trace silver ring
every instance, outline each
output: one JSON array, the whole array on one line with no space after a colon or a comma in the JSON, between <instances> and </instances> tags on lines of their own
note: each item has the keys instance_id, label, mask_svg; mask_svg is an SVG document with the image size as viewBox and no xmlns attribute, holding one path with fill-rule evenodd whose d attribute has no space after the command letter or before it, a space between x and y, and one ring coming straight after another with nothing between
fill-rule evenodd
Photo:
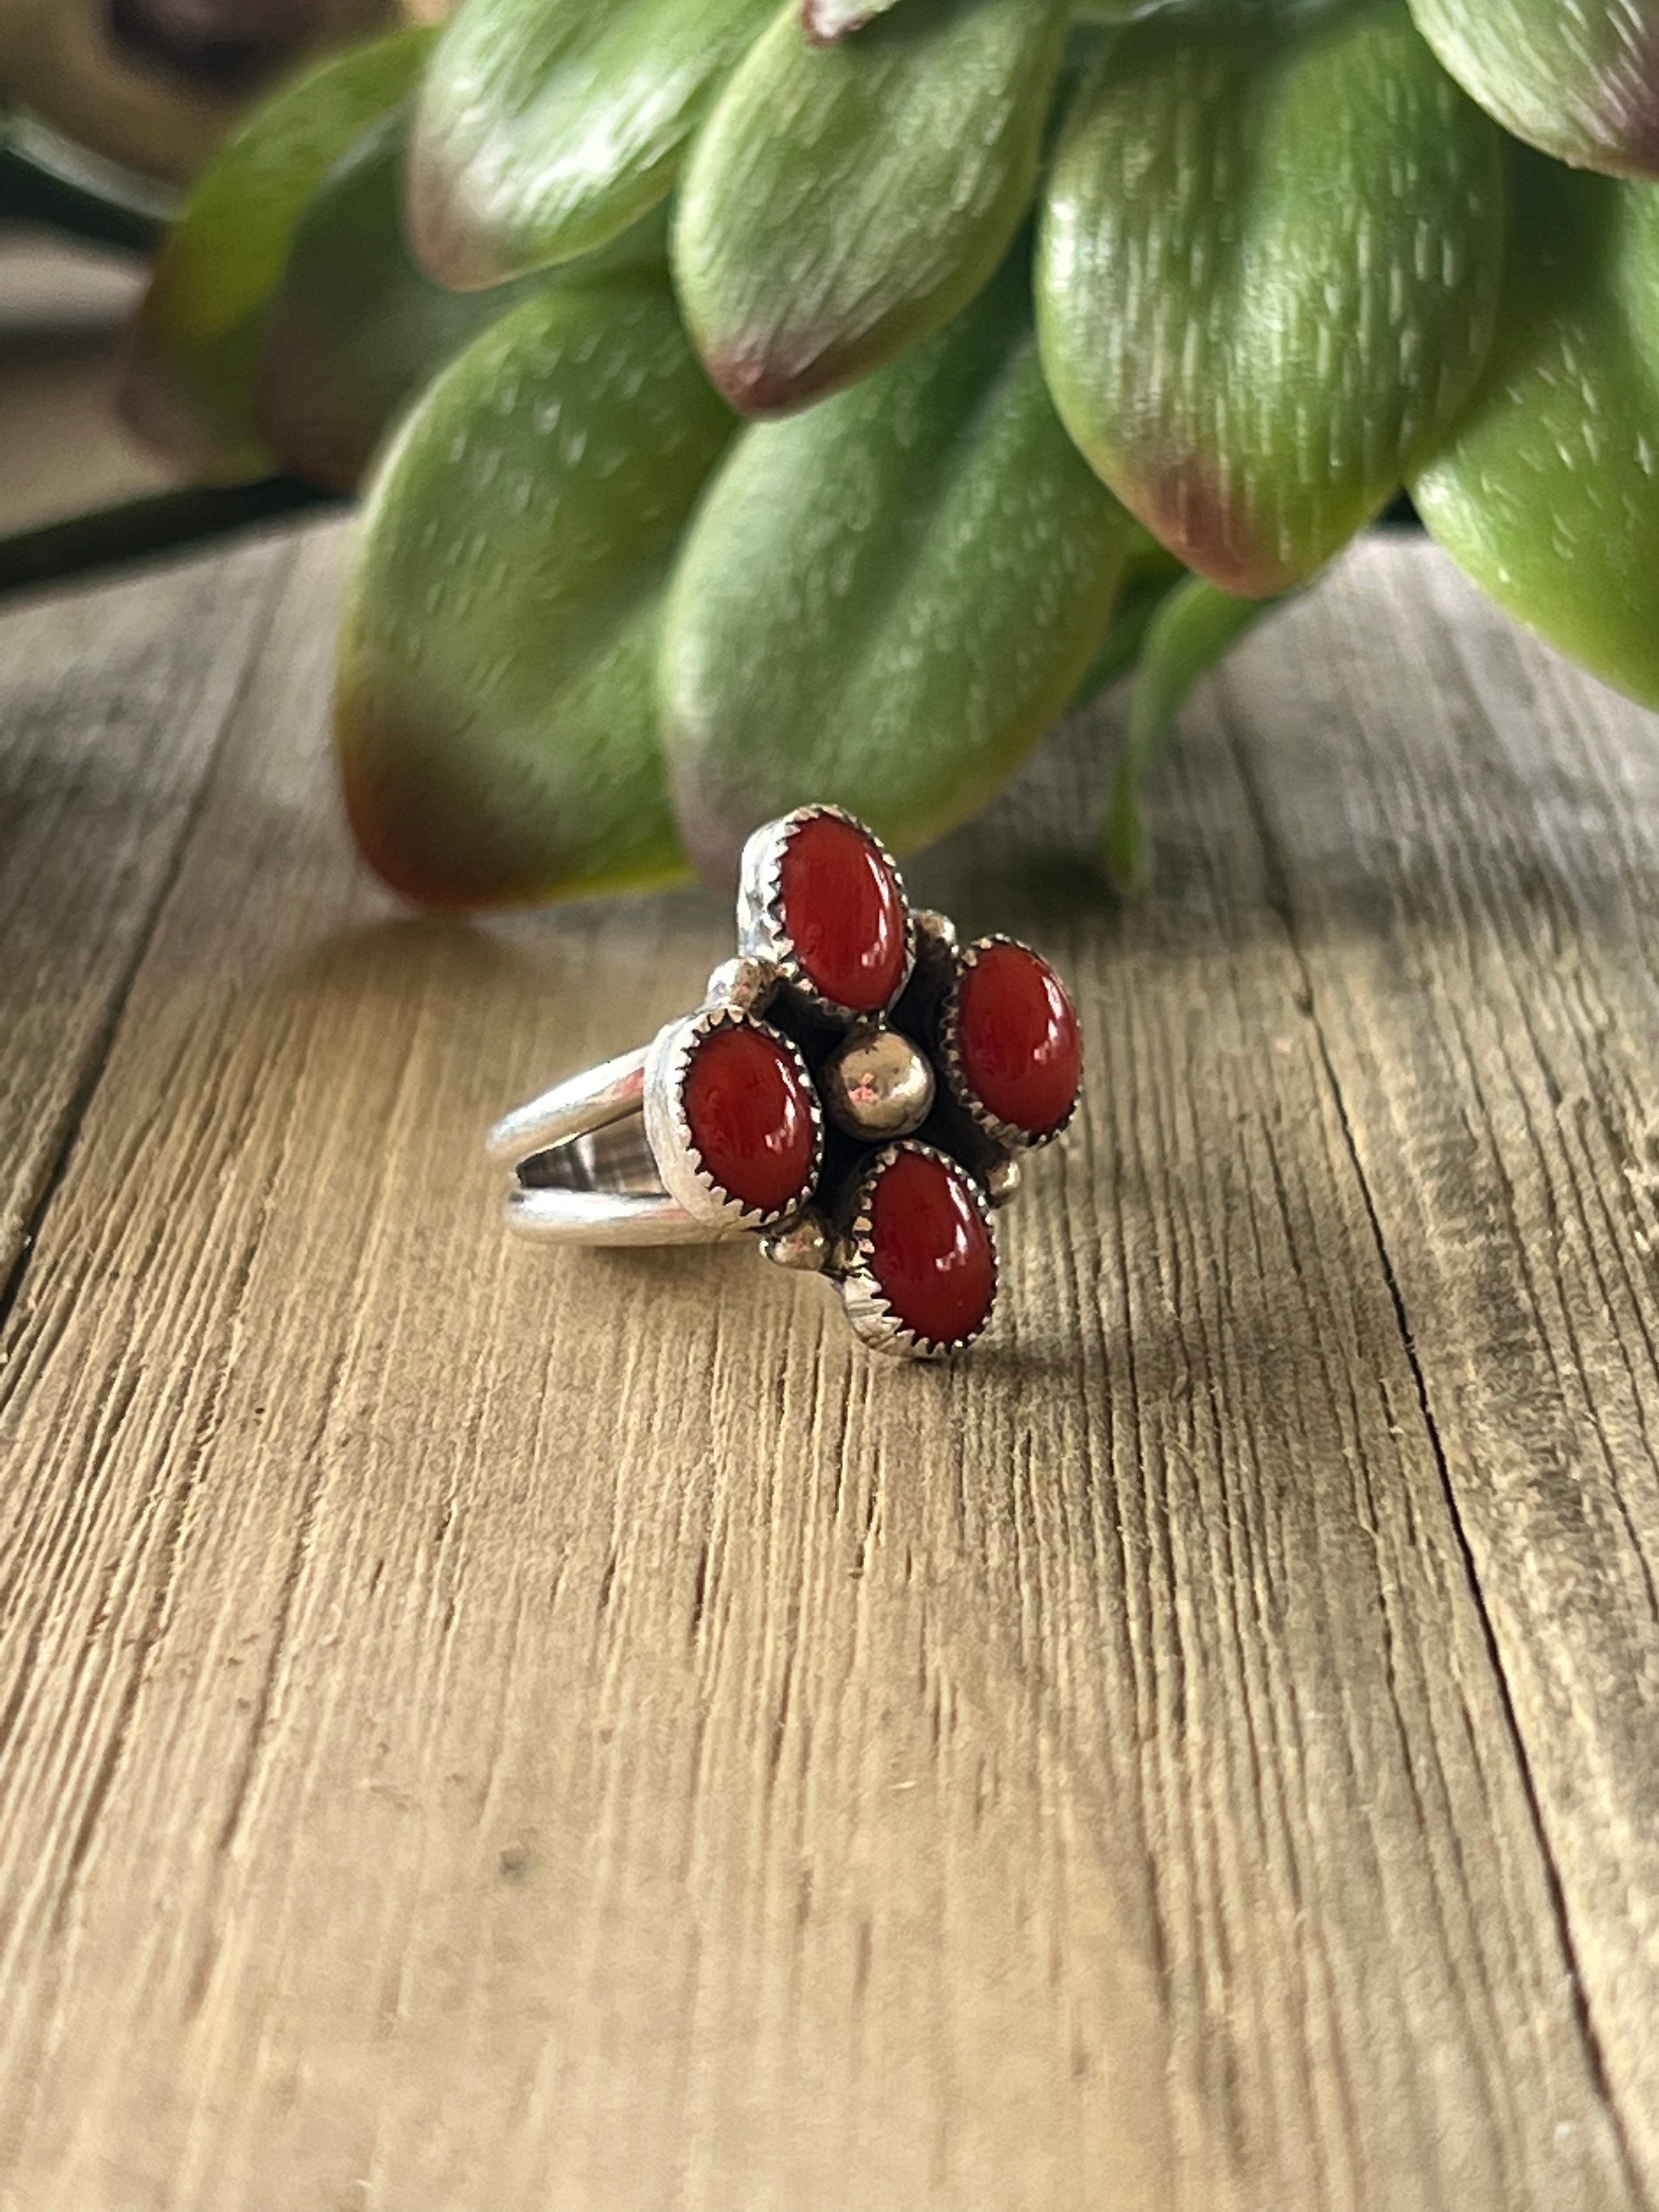
<instances>
[{"instance_id":1,"label":"silver ring","mask_svg":"<svg viewBox=\"0 0 1659 2212\"><path fill-rule=\"evenodd\" d=\"M545 1243L605 1245L701 1243L755 1236L770 1260L829 1279L862 1340L902 1357L933 1358L965 1348L989 1324L998 1265L991 1210L1016 1194L1021 1153L1051 1143L1070 1123L1082 1065L1075 1008L1049 965L1029 948L1000 935L961 948L945 916L911 909L893 859L866 825L837 808L810 805L763 826L744 848L738 911L739 952L712 975L702 1006L665 1026L648 1045L571 1078L502 1119L488 1139L490 1155L515 1170L507 1214L513 1230Z\"/></svg>"}]
</instances>

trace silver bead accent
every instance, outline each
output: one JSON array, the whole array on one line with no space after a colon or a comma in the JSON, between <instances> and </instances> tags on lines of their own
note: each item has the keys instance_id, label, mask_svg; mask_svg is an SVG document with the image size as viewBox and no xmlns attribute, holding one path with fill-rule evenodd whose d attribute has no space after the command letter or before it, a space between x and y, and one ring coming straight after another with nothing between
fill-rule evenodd
<instances>
[{"instance_id":1,"label":"silver bead accent","mask_svg":"<svg viewBox=\"0 0 1659 2212\"><path fill-rule=\"evenodd\" d=\"M1006 1206L1018 1194L1023 1180L1021 1164L1018 1158L1010 1157L996 1160L987 1172L985 1181L991 1204L995 1207Z\"/></svg>"},{"instance_id":2,"label":"silver bead accent","mask_svg":"<svg viewBox=\"0 0 1659 2212\"><path fill-rule=\"evenodd\" d=\"M823 1068L821 1085L825 1107L838 1126L848 1134L866 1140L893 1140L913 1133L924 1123L933 1104L936 1082L928 1060L908 1037L885 1026L857 1030L841 1045Z\"/></svg>"},{"instance_id":3,"label":"silver bead accent","mask_svg":"<svg viewBox=\"0 0 1659 2212\"><path fill-rule=\"evenodd\" d=\"M935 909L917 909L913 916L919 938L924 937L948 949L955 948L958 941L958 933L955 924L950 917Z\"/></svg>"},{"instance_id":4,"label":"silver bead accent","mask_svg":"<svg viewBox=\"0 0 1659 2212\"><path fill-rule=\"evenodd\" d=\"M830 1241L824 1224L817 1214L807 1209L785 1227L761 1238L761 1248L766 1257L781 1267L802 1272L823 1272L830 1256Z\"/></svg>"},{"instance_id":5,"label":"silver bead accent","mask_svg":"<svg viewBox=\"0 0 1659 2212\"><path fill-rule=\"evenodd\" d=\"M709 976L704 1002L709 1006L725 1004L743 1012L759 1012L775 988L778 974L772 963L755 957L738 956L720 963Z\"/></svg>"}]
</instances>

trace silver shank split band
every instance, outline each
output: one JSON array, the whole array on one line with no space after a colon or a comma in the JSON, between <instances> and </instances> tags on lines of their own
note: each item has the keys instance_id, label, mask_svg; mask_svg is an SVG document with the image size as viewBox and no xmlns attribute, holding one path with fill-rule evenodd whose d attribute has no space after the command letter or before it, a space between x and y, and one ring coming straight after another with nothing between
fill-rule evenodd
<instances>
[{"instance_id":1,"label":"silver shank split band","mask_svg":"<svg viewBox=\"0 0 1659 2212\"><path fill-rule=\"evenodd\" d=\"M648 1138L646 1102L653 1054L680 1024L675 1024L654 1042L573 1077L504 1117L489 1133L489 1157L516 1170L517 1181L506 1202L509 1224L518 1233L544 1243L610 1246L703 1243L743 1233L738 1224L728 1228L684 1206L669 1191Z\"/></svg>"}]
</instances>

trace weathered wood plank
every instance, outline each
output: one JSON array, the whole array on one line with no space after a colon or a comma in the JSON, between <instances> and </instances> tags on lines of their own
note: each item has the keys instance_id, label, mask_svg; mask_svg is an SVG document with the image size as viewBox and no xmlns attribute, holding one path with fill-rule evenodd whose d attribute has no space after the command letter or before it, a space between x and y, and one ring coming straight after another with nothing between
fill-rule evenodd
<instances>
[{"instance_id":1,"label":"weathered wood plank","mask_svg":"<svg viewBox=\"0 0 1659 2212\"><path fill-rule=\"evenodd\" d=\"M1167 2167L1166 2029L1103 1886L1065 1868L1044 1803L934 1738L927 1613L874 1534L874 1470L797 1437L874 1386L841 1339L807 1324L798 1364L786 1359L791 1288L763 1267L587 1265L562 1287L504 1245L477 1144L483 1118L555 1053L611 1050L616 1021L656 1020L700 982L719 926L708 902L578 920L527 948L388 920L342 852L316 723L335 574L314 572L271 638L38 1257L6 1382L19 1486L4 1541L17 1571L8 1894L21 1894L0 2075L21 2099L21 2195L228 2206L342 2201L362 2177L383 2203L836 2203L849 2167L879 2203L936 2203L964 2168L1002 2167L1013 2203L1076 2201L1103 2179L1137 2203ZM1058 2004L1032 1923L1103 1927L1090 1978ZM751 1366L787 1396L772 1437L742 1414ZM83 1311L104 1350L64 1362L64 1325ZM951 1664L948 1700L973 1703L975 1667ZM810 1791L830 1794L833 1832L811 1833Z\"/></svg>"},{"instance_id":2,"label":"weathered wood plank","mask_svg":"<svg viewBox=\"0 0 1659 2212\"><path fill-rule=\"evenodd\" d=\"M1492 611L1440 556L1368 546L1312 607L1290 616L1227 679L1229 715L1282 870L1281 896L1413 1342L1415 1360L1514 1712L1595 2033L1650 2193L1659 2197L1659 749L1656 721L1533 645Z\"/></svg>"},{"instance_id":3,"label":"weathered wood plank","mask_svg":"<svg viewBox=\"0 0 1659 2212\"><path fill-rule=\"evenodd\" d=\"M1022 1455L1017 1425L1000 1448L1034 1464L1012 1496L992 1487L981 1539L1017 1585L1034 1653L1082 1742L1109 1747L1111 1802L1134 1806L1178 2040L1266 2203L1463 2205L1635 2201L1613 2123L1578 2042L1568 1961L1549 1923L1550 1874L1526 1838L1530 1816L1392 1300L1298 963L1279 918L1279 887L1225 732L1198 717L1167 773L1158 902L1118 926L1054 919L1097 1018L1096 1095L1030 1297L1082 1337L1083 1389L1060 1396L1043 1450ZM1035 846L1086 811L1048 797ZM1127 1646L1121 1669L1091 1656L1109 1640Z\"/></svg>"},{"instance_id":4,"label":"weathered wood plank","mask_svg":"<svg viewBox=\"0 0 1659 2212\"><path fill-rule=\"evenodd\" d=\"M693 994L730 928L714 902L687 896L476 933L396 918L343 852L319 726L338 543L319 533L293 576L230 726L0 1350L0 1549L9 1588L1 1632L0 2189L15 2204L270 2212L288 2205L763 2208L1316 2206L1606 2212L1641 2203L1599 2079L1465 1540L1399 1322L1351 1121L1233 734L1200 714L1168 775L1160 898L1124 919L1052 860L1056 823L1079 818L1088 732L986 825L917 871L929 896L1048 942L1078 976L1097 1079L1079 1137L1009 1220L1009 1317L982 1358L946 1375L869 1365L817 1293L742 1253L584 1259L507 1249L476 1139L489 1113L560 1069L623 1047Z\"/></svg>"},{"instance_id":5,"label":"weathered wood plank","mask_svg":"<svg viewBox=\"0 0 1659 2212\"><path fill-rule=\"evenodd\" d=\"M77 593L0 613L0 1285L10 1275L34 1210L68 1137L186 831L193 803L267 616L270 588L289 556L285 548L264 544L217 563L173 568L94 595Z\"/></svg>"}]
</instances>

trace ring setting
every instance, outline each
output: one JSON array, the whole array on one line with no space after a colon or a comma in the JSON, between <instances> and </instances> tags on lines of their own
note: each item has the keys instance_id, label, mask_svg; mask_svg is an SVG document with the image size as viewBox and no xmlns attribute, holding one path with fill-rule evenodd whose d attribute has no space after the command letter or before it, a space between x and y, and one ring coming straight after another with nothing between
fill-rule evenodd
<instances>
[{"instance_id":1,"label":"ring setting","mask_svg":"<svg viewBox=\"0 0 1659 2212\"><path fill-rule=\"evenodd\" d=\"M999 1275L993 1212L1018 1188L1020 1157L1056 1139L1073 1118L1081 1073L1076 1010L1052 968L1030 948L1000 935L961 948L945 917L911 909L893 859L867 827L837 807L804 806L755 832L744 850L738 902L738 954L714 972L703 1005L663 1028L649 1045L572 1079L506 1117L490 1134L490 1152L515 1170L509 1224L542 1241L609 1244L721 1241L752 1234L775 1262L829 1279L861 1340L902 1358L937 1358L971 1345L991 1321Z\"/></svg>"}]
</instances>

